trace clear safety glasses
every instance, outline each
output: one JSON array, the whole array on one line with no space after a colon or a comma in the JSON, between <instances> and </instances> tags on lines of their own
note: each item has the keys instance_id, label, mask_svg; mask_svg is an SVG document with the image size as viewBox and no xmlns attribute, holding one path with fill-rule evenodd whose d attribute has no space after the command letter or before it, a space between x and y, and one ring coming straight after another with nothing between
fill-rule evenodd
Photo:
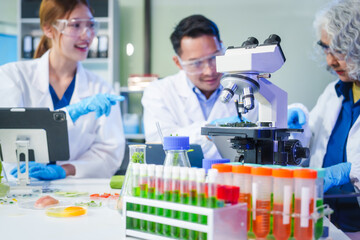
<instances>
[{"instance_id":1,"label":"clear safety glasses","mask_svg":"<svg viewBox=\"0 0 360 240\"><path fill-rule=\"evenodd\" d=\"M342 52L332 50L329 45L328 45L324 43L320 40L316 43L319 45L326 55L330 54L337 59L341 61L345 60L346 54L340 53Z\"/></svg>"},{"instance_id":2,"label":"clear safety glasses","mask_svg":"<svg viewBox=\"0 0 360 240\"><path fill-rule=\"evenodd\" d=\"M81 35L85 32L90 34L90 36L95 36L97 33L99 29L99 23L93 19L58 19L53 25L59 32L65 35L72 37L77 37Z\"/></svg>"},{"instance_id":3,"label":"clear safety glasses","mask_svg":"<svg viewBox=\"0 0 360 240\"><path fill-rule=\"evenodd\" d=\"M178 56L177 56L181 65L186 72L191 75L194 75L202 73L204 68L207 66L208 66L212 69L216 67L216 56L220 56L224 54L224 49L220 49L213 54L205 57L193 60L188 61L184 61Z\"/></svg>"}]
</instances>

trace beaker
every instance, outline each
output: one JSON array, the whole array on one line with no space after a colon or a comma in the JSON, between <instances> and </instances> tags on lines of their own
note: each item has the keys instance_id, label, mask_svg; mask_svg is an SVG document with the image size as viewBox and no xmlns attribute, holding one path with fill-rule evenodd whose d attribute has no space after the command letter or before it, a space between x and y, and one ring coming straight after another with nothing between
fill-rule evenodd
<instances>
[{"instance_id":1,"label":"beaker","mask_svg":"<svg viewBox=\"0 0 360 240\"><path fill-rule=\"evenodd\" d=\"M123 185L121 189L118 205L118 209L122 215L122 198L125 196L132 196L132 167L134 163L137 163L142 164L146 163L146 145L142 144L138 145L129 145L129 163L127 168Z\"/></svg>"},{"instance_id":2,"label":"beaker","mask_svg":"<svg viewBox=\"0 0 360 240\"><path fill-rule=\"evenodd\" d=\"M273 182L273 234L277 240L286 240L290 237L291 231L291 218L292 210L293 202L292 204L293 188L293 170L289 169L276 168L272 170Z\"/></svg>"},{"instance_id":3,"label":"beaker","mask_svg":"<svg viewBox=\"0 0 360 240\"><path fill-rule=\"evenodd\" d=\"M189 137L181 136L167 136L169 137L164 137L164 141L163 146L166 153L165 161L164 162L164 166L175 166L186 167L190 167L190 164L187 152L190 148L189 139Z\"/></svg>"},{"instance_id":4,"label":"beaker","mask_svg":"<svg viewBox=\"0 0 360 240\"><path fill-rule=\"evenodd\" d=\"M311 215L314 211L315 182L317 177L317 173L315 170L307 169L295 169L294 172L295 194L294 213L295 213L294 222L294 235L295 239L308 240L313 239L313 221Z\"/></svg>"},{"instance_id":5,"label":"beaker","mask_svg":"<svg viewBox=\"0 0 360 240\"><path fill-rule=\"evenodd\" d=\"M272 182L272 169L263 167L255 167L251 169L252 177L253 175L252 182L252 213L253 231L256 236L256 239L265 239L270 232L270 216L271 204Z\"/></svg>"}]
</instances>

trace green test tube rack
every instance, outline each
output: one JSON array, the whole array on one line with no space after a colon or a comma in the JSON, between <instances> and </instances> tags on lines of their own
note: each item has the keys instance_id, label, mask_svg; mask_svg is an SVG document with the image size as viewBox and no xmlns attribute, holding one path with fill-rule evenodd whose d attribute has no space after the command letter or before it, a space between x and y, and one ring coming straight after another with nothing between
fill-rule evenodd
<instances>
[{"instance_id":1,"label":"green test tube rack","mask_svg":"<svg viewBox=\"0 0 360 240\"><path fill-rule=\"evenodd\" d=\"M202 232L207 234L207 240L224 239L247 239L247 203L240 203L235 205L214 209L171 202L140 198L139 197L125 196L124 199L124 206L129 205L126 203L145 205L150 207L161 208L171 210L177 210L181 209L182 212L186 212L190 214L199 214L207 217L207 224L203 224L160 216L147 213L139 212L125 208L123 216L122 226L125 231L123 231L123 240L127 237L134 237L142 239L157 240L171 240L175 239L168 236L163 236L149 232L142 231L138 229L134 229L127 224L126 218L138 219L147 221L195 231Z\"/></svg>"}]
</instances>

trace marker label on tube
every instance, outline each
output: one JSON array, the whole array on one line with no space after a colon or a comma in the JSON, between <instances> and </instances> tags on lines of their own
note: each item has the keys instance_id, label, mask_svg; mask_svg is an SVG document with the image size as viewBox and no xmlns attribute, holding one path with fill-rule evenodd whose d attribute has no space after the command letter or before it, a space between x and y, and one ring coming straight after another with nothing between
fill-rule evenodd
<instances>
[{"instance_id":1,"label":"marker label on tube","mask_svg":"<svg viewBox=\"0 0 360 240\"><path fill-rule=\"evenodd\" d=\"M283 224L289 224L290 222L290 211L291 207L292 193L292 187L288 185L287 185L285 186L284 187L283 204Z\"/></svg>"},{"instance_id":2,"label":"marker label on tube","mask_svg":"<svg viewBox=\"0 0 360 240\"><path fill-rule=\"evenodd\" d=\"M310 189L307 187L302 187L301 190L301 208L300 215L301 219L300 223L300 227L307 228L309 225L310 206Z\"/></svg>"}]
</instances>

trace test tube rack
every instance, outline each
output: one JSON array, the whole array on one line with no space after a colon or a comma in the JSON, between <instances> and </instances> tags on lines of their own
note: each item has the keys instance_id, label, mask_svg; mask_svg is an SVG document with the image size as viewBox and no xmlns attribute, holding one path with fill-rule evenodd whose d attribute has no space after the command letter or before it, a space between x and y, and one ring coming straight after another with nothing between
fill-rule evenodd
<instances>
[{"instance_id":1,"label":"test tube rack","mask_svg":"<svg viewBox=\"0 0 360 240\"><path fill-rule=\"evenodd\" d=\"M139 230L129 229L126 225L126 217L129 217L181 228L207 233L207 240L224 239L247 239L247 203L241 203L234 205L215 209L182 204L136 197L129 196L125 196L123 204L124 208L122 226L125 231L123 231L123 239L127 236L135 237L143 239L156 240L171 240L176 239L145 232ZM137 204L160 208L185 212L207 216L207 224L201 224L170 218L155 215L136 211L131 211L126 209L127 203Z\"/></svg>"}]
</instances>

